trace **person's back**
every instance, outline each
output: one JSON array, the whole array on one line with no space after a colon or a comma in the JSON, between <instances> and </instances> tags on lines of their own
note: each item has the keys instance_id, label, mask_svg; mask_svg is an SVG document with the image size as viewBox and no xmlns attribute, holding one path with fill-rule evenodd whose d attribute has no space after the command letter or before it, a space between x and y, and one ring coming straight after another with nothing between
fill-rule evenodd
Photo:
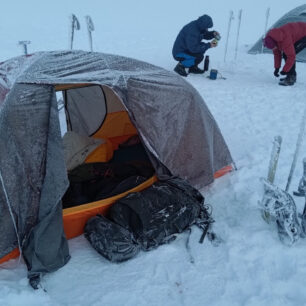
<instances>
[{"instance_id":1,"label":"person's back","mask_svg":"<svg viewBox=\"0 0 306 306\"><path fill-rule=\"evenodd\" d=\"M280 27L271 29L267 34L267 36L269 36L273 38L277 43L278 44L278 48L282 50L287 47L289 46L287 45L293 44L301 39L306 36L306 23L304 22L291 22L293 23L288 23Z\"/></svg>"},{"instance_id":2,"label":"person's back","mask_svg":"<svg viewBox=\"0 0 306 306\"><path fill-rule=\"evenodd\" d=\"M203 53L210 47L210 43L201 43L203 38L203 34L208 34L208 29L213 26L213 22L211 17L207 15L203 15L196 20L190 22L183 27L179 33L175 41L173 46L172 53L174 57L179 53L183 52L196 53ZM213 35L210 39L214 38Z\"/></svg>"},{"instance_id":3,"label":"person's back","mask_svg":"<svg viewBox=\"0 0 306 306\"><path fill-rule=\"evenodd\" d=\"M278 83L281 85L286 85L284 86L293 85L296 81L296 72L295 68L296 54L302 51L306 46L306 22L292 22L279 27L269 30L264 40L264 45L268 48L273 50L274 58L274 65L275 69L274 74L277 78L279 75L279 71L281 64L281 60L283 56L285 63L283 69L280 74L287 76Z\"/></svg>"}]
</instances>

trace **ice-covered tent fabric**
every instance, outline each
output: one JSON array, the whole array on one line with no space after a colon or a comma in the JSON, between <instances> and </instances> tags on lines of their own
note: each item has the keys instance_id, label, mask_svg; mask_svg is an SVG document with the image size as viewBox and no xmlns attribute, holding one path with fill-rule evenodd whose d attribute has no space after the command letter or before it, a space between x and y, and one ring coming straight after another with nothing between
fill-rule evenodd
<instances>
[{"instance_id":1,"label":"ice-covered tent fabric","mask_svg":"<svg viewBox=\"0 0 306 306\"><path fill-rule=\"evenodd\" d=\"M4 183L0 188L0 259L18 245L9 208L9 206L16 222L19 236L23 245L23 252L31 274L56 270L67 262L69 254L63 231L61 211L61 199L68 185L56 102L55 85L64 84L93 84L107 86L120 98L137 130L142 141L153 157L157 175L171 174L187 179L195 186L205 186L213 181L215 172L232 163L232 158L221 133L213 117L198 92L180 76L159 67L134 59L108 54L79 51L54 51L36 53L31 56L15 58L0 64L0 144L1 159L0 168Z\"/></svg>"},{"instance_id":2,"label":"ice-covered tent fabric","mask_svg":"<svg viewBox=\"0 0 306 306\"><path fill-rule=\"evenodd\" d=\"M306 4L304 4L293 9L280 18L280 19L271 26L269 30L273 28L276 28L288 23L295 22L306 22ZM251 49L247 52L251 54L264 53L273 53L270 49L263 47L263 43L262 38L264 37L262 37L258 39L258 40L251 48ZM296 56L296 60L302 62L306 62L306 49L302 51Z\"/></svg>"},{"instance_id":3,"label":"ice-covered tent fabric","mask_svg":"<svg viewBox=\"0 0 306 306\"><path fill-rule=\"evenodd\" d=\"M29 277L42 273L53 271L59 268L69 260L68 245L63 231L61 199L68 186L68 183L64 160L56 99L54 95L54 88L49 85L19 84L12 87L0 111L0 150L1 154L0 165L1 184L0 189L0 257L10 253L17 245L17 236L14 229L17 229L20 244L23 250L23 254L29 270Z\"/></svg>"}]
</instances>

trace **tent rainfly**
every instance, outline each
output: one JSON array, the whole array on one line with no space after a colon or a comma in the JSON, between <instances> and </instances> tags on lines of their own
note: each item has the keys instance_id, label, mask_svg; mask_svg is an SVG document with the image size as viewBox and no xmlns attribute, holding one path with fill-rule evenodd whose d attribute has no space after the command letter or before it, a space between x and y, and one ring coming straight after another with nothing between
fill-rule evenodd
<instances>
[{"instance_id":1,"label":"tent rainfly","mask_svg":"<svg viewBox=\"0 0 306 306\"><path fill-rule=\"evenodd\" d=\"M63 93L68 130L84 137L107 138L110 150L115 150L122 141L126 141L131 136L136 134L148 155L153 167L155 179L151 179L151 184L160 177L178 176L188 180L193 186L199 187L211 184L219 172L232 166L232 158L221 133L213 117L199 93L186 81L174 73L147 63L133 59L115 55L92 52L76 51L37 52L29 56L22 56L0 63L0 260L10 255L19 246L28 269L28 278L34 279L44 273L54 271L66 264L70 257L66 238L70 238L82 233L82 228L87 219L83 220L81 229L77 229L76 216L81 215L81 206L63 209L62 199L69 185L58 107L57 92ZM105 199L84 205L93 214L101 213L106 204ZM111 201L116 201L114 195Z\"/></svg>"}]
</instances>

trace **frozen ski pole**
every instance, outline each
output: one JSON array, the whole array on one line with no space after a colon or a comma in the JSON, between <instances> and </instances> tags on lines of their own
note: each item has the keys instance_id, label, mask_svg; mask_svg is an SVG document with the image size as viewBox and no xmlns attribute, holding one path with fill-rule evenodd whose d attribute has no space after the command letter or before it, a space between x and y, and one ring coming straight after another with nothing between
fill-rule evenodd
<instances>
[{"instance_id":1,"label":"frozen ski pole","mask_svg":"<svg viewBox=\"0 0 306 306\"><path fill-rule=\"evenodd\" d=\"M300 149L304 134L305 129L306 115L306 108L305 108L301 123L300 128L300 129L296 145L296 150L295 148L294 157L291 166L290 172L288 178L286 187L285 191L288 192L292 178L293 173L295 169L297 159L298 155Z\"/></svg>"},{"instance_id":2,"label":"frozen ski pole","mask_svg":"<svg viewBox=\"0 0 306 306\"><path fill-rule=\"evenodd\" d=\"M228 25L228 29L226 41L225 47L224 62L226 61L226 57L228 45L229 35L230 33L231 23L234 18L233 15L233 11L231 10L230 12Z\"/></svg>"},{"instance_id":3,"label":"frozen ski pole","mask_svg":"<svg viewBox=\"0 0 306 306\"><path fill-rule=\"evenodd\" d=\"M303 176L306 181L306 157L304 157L303 160Z\"/></svg>"},{"instance_id":4,"label":"frozen ski pole","mask_svg":"<svg viewBox=\"0 0 306 306\"><path fill-rule=\"evenodd\" d=\"M270 8L271 7L267 8L266 12L266 16L265 25L263 38L265 38L265 37L267 30L268 21L270 13ZM263 43L262 41L262 46L261 53L263 53L263 47L264 49Z\"/></svg>"},{"instance_id":5,"label":"frozen ski pole","mask_svg":"<svg viewBox=\"0 0 306 306\"><path fill-rule=\"evenodd\" d=\"M85 16L87 26L89 42L90 49L91 53L93 51L92 38L92 33L90 32L94 31L94 25L92 20L90 16L86 15L88 16Z\"/></svg>"},{"instance_id":6,"label":"frozen ski pole","mask_svg":"<svg viewBox=\"0 0 306 306\"><path fill-rule=\"evenodd\" d=\"M299 182L298 190L293 192L294 195L297 196L305 196L306 194L306 158L304 158L303 161L303 173L302 177ZM304 215L304 212L303 213Z\"/></svg>"},{"instance_id":7,"label":"frozen ski pole","mask_svg":"<svg viewBox=\"0 0 306 306\"><path fill-rule=\"evenodd\" d=\"M239 37L240 29L241 21L242 13L242 9L239 10L238 21L237 35L236 40L235 55L235 61L237 58L238 45Z\"/></svg>"},{"instance_id":8,"label":"frozen ski pole","mask_svg":"<svg viewBox=\"0 0 306 306\"><path fill-rule=\"evenodd\" d=\"M271 155L269 165L267 179L269 182L273 184L275 176L277 166L280 152L282 140L282 137L280 136L275 136L274 139Z\"/></svg>"},{"instance_id":9,"label":"frozen ski pole","mask_svg":"<svg viewBox=\"0 0 306 306\"><path fill-rule=\"evenodd\" d=\"M273 145L271 153L269 165L268 169L267 180L269 183L273 184L278 163L281 146L282 141L282 137L280 136L275 136L274 138ZM270 214L268 210L266 209L262 209L261 214L263 219L268 223L270 222ZM266 205L262 205L269 190L268 186L264 183L264 195L262 201L259 205L264 207Z\"/></svg>"},{"instance_id":10,"label":"frozen ski pole","mask_svg":"<svg viewBox=\"0 0 306 306\"><path fill-rule=\"evenodd\" d=\"M23 46L24 54L27 55L28 54L27 49L27 45L31 43L31 41L19 41L18 44Z\"/></svg>"},{"instance_id":11,"label":"frozen ski pole","mask_svg":"<svg viewBox=\"0 0 306 306\"><path fill-rule=\"evenodd\" d=\"M73 47L74 35L74 30L80 30L80 24L77 18L73 13L70 17L70 48L72 51Z\"/></svg>"}]
</instances>

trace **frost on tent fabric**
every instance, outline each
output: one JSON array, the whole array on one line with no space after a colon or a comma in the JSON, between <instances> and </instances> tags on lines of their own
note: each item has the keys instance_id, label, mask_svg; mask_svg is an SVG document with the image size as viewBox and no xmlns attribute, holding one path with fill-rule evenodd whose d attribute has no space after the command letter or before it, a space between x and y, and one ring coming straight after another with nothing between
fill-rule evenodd
<instances>
[{"instance_id":1,"label":"frost on tent fabric","mask_svg":"<svg viewBox=\"0 0 306 306\"><path fill-rule=\"evenodd\" d=\"M77 215L85 219L81 206L63 209L62 200L69 184L59 119L56 92L61 91L66 96L65 107L69 114L67 121L69 130L84 136L104 138L104 125L111 126L113 116L120 115L118 122L123 123L118 130L125 135L112 135L111 148L107 139L101 146L105 145L102 151L107 161L116 157L115 150L128 138L137 135L148 156L155 175L148 181L151 185L163 175L173 175L185 178L194 186L201 187L212 183L216 177L232 168L232 157L218 126L202 98L192 86L174 73L148 63L120 56L93 52L73 51L55 51L53 52L40 52L27 57L21 56L0 64L0 83L5 89L9 90L0 106L0 168L14 215L18 221L18 234L23 246L23 253L29 272L29 276L34 278L44 273L54 271L66 264L70 257L65 236L71 238L83 233L83 227L88 218L73 225L72 216ZM0 187L0 234L0 259L7 255L17 247L16 233L5 202L4 192ZM107 132L113 133L113 129L108 127ZM87 203L93 211L95 206ZM147 184L140 184L144 189Z\"/></svg>"}]
</instances>

